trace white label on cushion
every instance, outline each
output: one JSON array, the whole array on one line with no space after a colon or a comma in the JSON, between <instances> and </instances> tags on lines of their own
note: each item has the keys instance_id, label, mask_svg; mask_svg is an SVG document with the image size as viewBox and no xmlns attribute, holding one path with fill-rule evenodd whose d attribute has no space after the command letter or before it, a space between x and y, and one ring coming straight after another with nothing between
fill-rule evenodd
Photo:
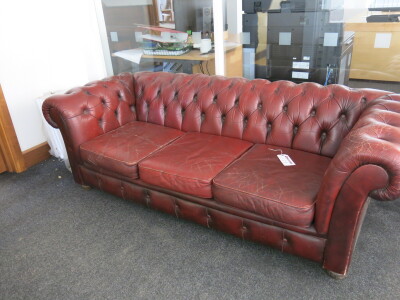
<instances>
[{"instance_id":1,"label":"white label on cushion","mask_svg":"<svg viewBox=\"0 0 400 300\"><path fill-rule=\"evenodd\" d=\"M284 166L290 166L295 165L295 164L291 158L290 159L289 155L285 154L281 154L277 155L277 156L281 162Z\"/></svg>"}]
</instances>

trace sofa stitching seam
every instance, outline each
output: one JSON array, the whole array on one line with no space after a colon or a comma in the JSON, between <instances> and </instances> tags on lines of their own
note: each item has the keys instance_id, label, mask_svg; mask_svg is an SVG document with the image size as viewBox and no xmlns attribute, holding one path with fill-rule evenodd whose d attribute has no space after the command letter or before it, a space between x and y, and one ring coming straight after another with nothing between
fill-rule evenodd
<instances>
[{"instance_id":1,"label":"sofa stitching seam","mask_svg":"<svg viewBox=\"0 0 400 300\"><path fill-rule=\"evenodd\" d=\"M312 204L307 208L302 208L284 203L277 200L264 197L260 195L253 194L242 190L232 188L218 183L213 180L213 183L217 186L218 186L229 189L234 191L241 192L248 195L258 197L263 199L269 201L294 208L298 210L307 211L309 210L315 205L316 201L315 199Z\"/></svg>"},{"instance_id":2,"label":"sofa stitching seam","mask_svg":"<svg viewBox=\"0 0 400 300\"><path fill-rule=\"evenodd\" d=\"M196 180L201 182L206 183L212 182L213 178L208 181L207 181L203 179L192 177L193 178L182 176L183 175L173 174L165 171L157 170L152 168L146 167L139 165L139 169L141 168L151 170L157 172L163 173L174 176L182 178L187 179L194 181Z\"/></svg>"},{"instance_id":3,"label":"sofa stitching seam","mask_svg":"<svg viewBox=\"0 0 400 300\"><path fill-rule=\"evenodd\" d=\"M115 161L124 163L130 166L133 166L138 164L139 162L148 157L162 148L170 144L174 141L180 137L180 136L175 138L169 142L160 146L149 153L144 157L140 159L139 159L135 162L132 163L127 161L116 159L104 154L102 154L98 152L91 151L87 149L82 145L81 144L80 150L86 151L90 153L92 153L96 155L105 157Z\"/></svg>"}]
</instances>

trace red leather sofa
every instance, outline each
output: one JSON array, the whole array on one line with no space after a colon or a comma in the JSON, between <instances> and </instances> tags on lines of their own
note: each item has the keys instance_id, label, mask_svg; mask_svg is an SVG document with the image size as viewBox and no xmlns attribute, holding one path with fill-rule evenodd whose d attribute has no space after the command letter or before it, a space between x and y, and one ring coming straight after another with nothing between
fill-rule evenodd
<instances>
[{"instance_id":1,"label":"red leather sofa","mask_svg":"<svg viewBox=\"0 0 400 300\"><path fill-rule=\"evenodd\" d=\"M334 277L341 278L347 274L351 257L370 197L389 201L400 196L400 95L372 89L352 89L338 85L323 86L313 83L296 84L286 81L249 80L214 76L143 72L134 74L126 73L70 90L64 95L52 96L43 103L43 112L48 122L62 131L75 181L81 185L94 187L123 198L141 203L149 207L235 235L241 238L266 244L286 252L301 256L319 263ZM295 166L284 166L276 156L281 153L289 155Z\"/></svg>"}]
</instances>

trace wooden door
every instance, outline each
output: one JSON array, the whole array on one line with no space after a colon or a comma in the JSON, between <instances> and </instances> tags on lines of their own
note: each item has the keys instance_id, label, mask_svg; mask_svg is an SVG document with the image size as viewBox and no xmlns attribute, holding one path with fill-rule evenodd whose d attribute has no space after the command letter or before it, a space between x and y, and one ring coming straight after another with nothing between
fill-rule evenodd
<instances>
[{"instance_id":1,"label":"wooden door","mask_svg":"<svg viewBox=\"0 0 400 300\"><path fill-rule=\"evenodd\" d=\"M4 96L3 92L0 84L0 173L5 171L16 172L23 172L26 168L24 158L18 142L17 138Z\"/></svg>"},{"instance_id":2,"label":"wooden door","mask_svg":"<svg viewBox=\"0 0 400 300\"><path fill-rule=\"evenodd\" d=\"M4 159L3 154L0 148L0 173L2 173L6 171L7 171L7 167Z\"/></svg>"}]
</instances>

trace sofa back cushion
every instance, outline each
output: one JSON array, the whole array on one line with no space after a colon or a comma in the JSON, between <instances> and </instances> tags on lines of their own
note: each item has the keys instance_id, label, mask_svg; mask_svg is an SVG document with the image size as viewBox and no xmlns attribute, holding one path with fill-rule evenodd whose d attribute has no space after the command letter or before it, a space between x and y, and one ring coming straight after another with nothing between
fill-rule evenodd
<instances>
[{"instance_id":1,"label":"sofa back cushion","mask_svg":"<svg viewBox=\"0 0 400 300\"><path fill-rule=\"evenodd\" d=\"M79 145L100 135L116 129L132 121L136 120L136 114L135 97L133 89L133 75L129 73L123 74L97 81L91 82L82 87L73 88L64 94L53 95L46 100L43 105L43 113L47 121L54 127L60 127L71 160L72 156L71 151L79 154Z\"/></svg>"},{"instance_id":2,"label":"sofa back cushion","mask_svg":"<svg viewBox=\"0 0 400 300\"><path fill-rule=\"evenodd\" d=\"M250 80L242 78L229 78L215 76L162 73L141 72L135 74L134 87L136 98L137 119L186 131L207 133L246 140L255 143L263 143L305 151L331 157L335 154L342 140L353 126L368 103L373 100L389 93L370 89L352 89L338 85L322 86L315 83L307 83L297 84L286 81L270 82L262 79Z\"/></svg>"}]
</instances>

